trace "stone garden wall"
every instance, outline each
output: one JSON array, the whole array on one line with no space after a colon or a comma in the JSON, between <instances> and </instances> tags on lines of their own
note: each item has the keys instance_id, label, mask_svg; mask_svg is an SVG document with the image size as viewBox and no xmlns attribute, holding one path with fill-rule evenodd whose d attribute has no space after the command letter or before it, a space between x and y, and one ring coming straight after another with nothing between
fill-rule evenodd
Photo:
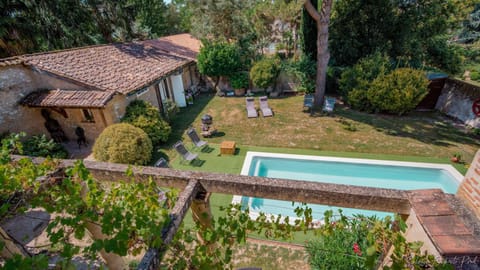
<instances>
[{"instance_id":1,"label":"stone garden wall","mask_svg":"<svg viewBox=\"0 0 480 270\"><path fill-rule=\"evenodd\" d=\"M445 83L445 85L438 100L435 108L448 115L460 120L466 124L473 127L480 128L480 118L475 115L472 110L473 101L480 99L480 86L475 85L468 82L455 79L448 78Z\"/></svg>"}]
</instances>

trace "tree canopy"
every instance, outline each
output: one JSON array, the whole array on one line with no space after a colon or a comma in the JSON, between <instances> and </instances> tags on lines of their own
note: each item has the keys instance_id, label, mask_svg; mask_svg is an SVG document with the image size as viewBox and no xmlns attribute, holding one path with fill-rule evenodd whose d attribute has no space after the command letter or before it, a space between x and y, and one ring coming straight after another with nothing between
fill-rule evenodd
<instances>
[{"instance_id":1,"label":"tree canopy","mask_svg":"<svg viewBox=\"0 0 480 270\"><path fill-rule=\"evenodd\" d=\"M226 42L211 42L207 40L203 40L203 46L200 51L197 57L198 59L198 68L200 73L208 76L217 77L214 87L214 91L215 90L221 76L227 76L231 75L240 69L241 65L240 60L240 55L238 49L234 44L230 44Z\"/></svg>"},{"instance_id":2,"label":"tree canopy","mask_svg":"<svg viewBox=\"0 0 480 270\"><path fill-rule=\"evenodd\" d=\"M202 1L190 1L188 4L191 12L196 15L191 17L191 30L197 37L206 39L221 40L232 42L233 41L237 41L243 38L243 36L251 32L250 25L246 15L248 10L252 7L254 1L250 0L206 0Z\"/></svg>"},{"instance_id":3,"label":"tree canopy","mask_svg":"<svg viewBox=\"0 0 480 270\"><path fill-rule=\"evenodd\" d=\"M470 1L460 2L456 0L419 0L415 1L389 0L369 0L365 1L344 0L335 2L332 18L330 43L332 52L332 59L335 65L348 66L355 64L358 60L376 52L386 53L394 59L401 61L403 65L419 67L425 65L431 65L454 72L455 68L451 60L444 59L459 57L454 53L455 48L447 44L448 34L459 25L459 20L465 16L465 10L472 7ZM444 57L436 57L440 53ZM461 5L464 9L459 9Z\"/></svg>"},{"instance_id":4,"label":"tree canopy","mask_svg":"<svg viewBox=\"0 0 480 270\"><path fill-rule=\"evenodd\" d=\"M459 33L459 37L458 41L462 43L472 43L476 41L480 38L480 4L476 4L474 11L470 14L468 18L463 24L463 28L460 34Z\"/></svg>"},{"instance_id":5,"label":"tree canopy","mask_svg":"<svg viewBox=\"0 0 480 270\"><path fill-rule=\"evenodd\" d=\"M139 39L152 38L169 34L173 31L181 31L180 27L171 29L170 25L181 19L174 16L168 16L168 6L161 0L148 1L144 0L72 0L48 1L44 0L34 1L25 1L13 0L13 1L0 1L0 57L6 57L20 54L68 48L101 43Z\"/></svg>"}]
</instances>

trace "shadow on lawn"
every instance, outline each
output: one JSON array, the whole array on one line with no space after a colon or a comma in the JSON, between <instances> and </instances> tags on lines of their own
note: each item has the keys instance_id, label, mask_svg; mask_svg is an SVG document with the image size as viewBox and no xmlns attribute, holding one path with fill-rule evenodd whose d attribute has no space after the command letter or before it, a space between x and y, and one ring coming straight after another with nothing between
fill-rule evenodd
<instances>
[{"instance_id":1,"label":"shadow on lawn","mask_svg":"<svg viewBox=\"0 0 480 270\"><path fill-rule=\"evenodd\" d=\"M474 135L465 133L460 127L456 127L452 124L451 120L443 116L436 112L411 112L410 114L403 116L379 114L370 114L351 110L343 106L336 106L334 116L341 117L372 126L379 132L382 132L388 135L395 136L412 138L419 141L427 144L431 144L439 146L453 146L452 142L480 146L480 141L474 137Z\"/></svg>"},{"instance_id":2,"label":"shadow on lawn","mask_svg":"<svg viewBox=\"0 0 480 270\"><path fill-rule=\"evenodd\" d=\"M194 100L194 104L190 105L185 108L181 108L179 112L171 119L170 123L172 131L167 142L161 145L156 147L150 162L152 166L155 162L155 161L162 157L166 159L170 163L171 161L168 155L164 152L171 148L174 143L182 139L184 133L193 123L198 116L208 104L215 95L212 93L202 93ZM199 166L203 165L204 161L200 164L195 164Z\"/></svg>"},{"instance_id":3,"label":"shadow on lawn","mask_svg":"<svg viewBox=\"0 0 480 270\"><path fill-rule=\"evenodd\" d=\"M170 122L172 128L172 132L170 135L166 145L171 145L176 142L182 139L182 135L191 125L192 127L195 120L198 116L213 98L215 94L211 93L203 93L194 100L194 104L180 110L180 112L176 114Z\"/></svg>"}]
</instances>

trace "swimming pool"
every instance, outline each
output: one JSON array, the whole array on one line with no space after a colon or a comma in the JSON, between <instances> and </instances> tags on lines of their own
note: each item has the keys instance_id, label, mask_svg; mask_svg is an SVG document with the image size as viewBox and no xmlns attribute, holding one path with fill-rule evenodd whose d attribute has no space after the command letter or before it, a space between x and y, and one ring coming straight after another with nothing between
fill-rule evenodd
<instances>
[{"instance_id":1,"label":"swimming pool","mask_svg":"<svg viewBox=\"0 0 480 270\"><path fill-rule=\"evenodd\" d=\"M352 185L406 190L438 188L447 193L455 193L463 177L459 172L450 165L446 164L421 163L375 160L343 158L267 153L254 152L248 152L244 162L241 174L245 175L287 179ZM249 207L253 219L261 212L276 215L295 217L294 208L292 202L250 197L234 196L233 203L240 203L244 207ZM348 216L355 214L374 215L381 217L390 214L383 212L342 208L344 214ZM320 220L326 210L335 210L339 208L320 205L309 205L312 209L313 217Z\"/></svg>"}]
</instances>

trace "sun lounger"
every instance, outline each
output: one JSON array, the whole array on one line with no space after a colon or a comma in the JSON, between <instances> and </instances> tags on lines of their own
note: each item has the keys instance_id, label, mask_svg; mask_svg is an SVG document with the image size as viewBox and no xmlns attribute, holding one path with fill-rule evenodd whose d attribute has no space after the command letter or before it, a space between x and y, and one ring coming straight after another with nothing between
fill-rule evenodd
<instances>
[{"instance_id":1,"label":"sun lounger","mask_svg":"<svg viewBox=\"0 0 480 270\"><path fill-rule=\"evenodd\" d=\"M246 101L247 117L250 118L254 118L258 117L258 114L256 108L255 109L254 98L252 97L248 97L247 96Z\"/></svg>"},{"instance_id":2,"label":"sun lounger","mask_svg":"<svg viewBox=\"0 0 480 270\"><path fill-rule=\"evenodd\" d=\"M305 94L304 97L304 104L303 106L305 111L305 108L307 108L307 110L311 110L314 104L314 95L312 94Z\"/></svg>"},{"instance_id":3,"label":"sun lounger","mask_svg":"<svg viewBox=\"0 0 480 270\"><path fill-rule=\"evenodd\" d=\"M199 148L203 148L203 147L207 146L208 143L205 141L201 140L194 128L190 128L187 132L188 137L191 139L195 146L195 147Z\"/></svg>"},{"instance_id":4,"label":"sun lounger","mask_svg":"<svg viewBox=\"0 0 480 270\"><path fill-rule=\"evenodd\" d=\"M154 165L156 167L164 168L168 168L169 166L167 160L164 158L159 158Z\"/></svg>"},{"instance_id":5,"label":"sun lounger","mask_svg":"<svg viewBox=\"0 0 480 270\"><path fill-rule=\"evenodd\" d=\"M174 144L173 148L179 153L184 161L186 161L190 162L194 160L198 157L198 154L194 154L187 150L184 145L182 141L178 141L178 142Z\"/></svg>"},{"instance_id":6,"label":"sun lounger","mask_svg":"<svg viewBox=\"0 0 480 270\"><path fill-rule=\"evenodd\" d=\"M260 106L260 108L264 117L274 116L273 115L273 113L271 109L268 104L268 101L267 96L263 96L259 98Z\"/></svg>"},{"instance_id":7,"label":"sun lounger","mask_svg":"<svg viewBox=\"0 0 480 270\"><path fill-rule=\"evenodd\" d=\"M328 113L333 112L336 101L337 100L333 97L325 97L324 105L323 107L323 111Z\"/></svg>"}]
</instances>

